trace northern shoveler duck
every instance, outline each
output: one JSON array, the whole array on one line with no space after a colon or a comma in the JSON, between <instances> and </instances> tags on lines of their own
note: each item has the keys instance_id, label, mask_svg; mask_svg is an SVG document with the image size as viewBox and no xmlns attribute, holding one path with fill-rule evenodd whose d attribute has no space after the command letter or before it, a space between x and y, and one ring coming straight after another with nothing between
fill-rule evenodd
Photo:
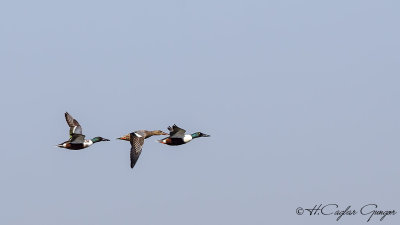
<instances>
[{"instance_id":1,"label":"northern shoveler duck","mask_svg":"<svg viewBox=\"0 0 400 225\"><path fill-rule=\"evenodd\" d=\"M65 114L66 121L70 128L70 139L58 145L57 146L61 148L66 148L72 150L80 150L88 147L97 142L105 141L109 141L110 140L100 137L95 137L91 139L87 140L85 140L85 135L82 134L82 130L81 126L78 122L78 121L74 119L67 111Z\"/></svg>"},{"instance_id":2,"label":"northern shoveler duck","mask_svg":"<svg viewBox=\"0 0 400 225\"><path fill-rule=\"evenodd\" d=\"M141 153L144 142L144 139L148 138L154 135L168 135L168 134L160 130L151 131L143 130L139 130L123 136L117 139L129 141L131 145L130 157L131 163L131 167L132 169L135 165Z\"/></svg>"},{"instance_id":3,"label":"northern shoveler duck","mask_svg":"<svg viewBox=\"0 0 400 225\"><path fill-rule=\"evenodd\" d=\"M190 135L189 134L185 134L186 130L180 128L176 125L174 124L171 128L169 125L168 129L170 132L170 136L158 141L161 143L169 145L180 145L185 144L189 142L195 138L202 137L209 137L211 136L200 132L196 132Z\"/></svg>"}]
</instances>

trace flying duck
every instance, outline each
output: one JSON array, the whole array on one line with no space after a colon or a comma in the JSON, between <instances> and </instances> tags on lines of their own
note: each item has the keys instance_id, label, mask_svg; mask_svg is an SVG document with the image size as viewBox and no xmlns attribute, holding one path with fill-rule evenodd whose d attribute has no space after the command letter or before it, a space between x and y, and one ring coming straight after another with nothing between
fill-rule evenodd
<instances>
[{"instance_id":1,"label":"flying duck","mask_svg":"<svg viewBox=\"0 0 400 225\"><path fill-rule=\"evenodd\" d=\"M78 122L78 121L73 118L67 111L65 114L66 121L70 128L70 139L58 145L57 146L57 147L64 148L72 150L80 150L88 147L97 142L105 141L109 141L110 140L100 137L95 137L91 139L86 140L84 135L82 134L82 130L81 126Z\"/></svg>"},{"instance_id":2,"label":"flying duck","mask_svg":"<svg viewBox=\"0 0 400 225\"><path fill-rule=\"evenodd\" d=\"M196 132L190 135L189 134L185 134L186 130L183 129L174 124L171 128L169 125L168 129L170 132L170 136L158 141L161 143L169 145L180 145L185 144L189 142L195 138L202 137L207 137L211 136L200 132Z\"/></svg>"},{"instance_id":3,"label":"flying duck","mask_svg":"<svg viewBox=\"0 0 400 225\"><path fill-rule=\"evenodd\" d=\"M117 139L128 141L130 142L131 146L130 157L131 163L131 167L132 169L135 165L142 151L142 148L144 143L144 139L148 138L154 135L168 135L168 134L160 130L151 131L143 130L139 130L123 136Z\"/></svg>"}]
</instances>

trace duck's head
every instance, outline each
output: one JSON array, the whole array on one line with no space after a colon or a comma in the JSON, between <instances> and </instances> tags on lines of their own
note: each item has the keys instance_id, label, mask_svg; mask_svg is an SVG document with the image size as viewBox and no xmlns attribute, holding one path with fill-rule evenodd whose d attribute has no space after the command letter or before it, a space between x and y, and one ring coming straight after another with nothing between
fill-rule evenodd
<instances>
[{"instance_id":1,"label":"duck's head","mask_svg":"<svg viewBox=\"0 0 400 225\"><path fill-rule=\"evenodd\" d=\"M95 137L91 139L93 143L104 141L109 141L111 140L101 137Z\"/></svg>"},{"instance_id":2,"label":"duck's head","mask_svg":"<svg viewBox=\"0 0 400 225\"><path fill-rule=\"evenodd\" d=\"M123 136L116 139L122 140L129 141L130 141L130 134L127 134Z\"/></svg>"},{"instance_id":3,"label":"duck's head","mask_svg":"<svg viewBox=\"0 0 400 225\"><path fill-rule=\"evenodd\" d=\"M191 138L205 137L210 137L210 135L202 133L203 132L196 132L191 135L193 137Z\"/></svg>"}]
</instances>

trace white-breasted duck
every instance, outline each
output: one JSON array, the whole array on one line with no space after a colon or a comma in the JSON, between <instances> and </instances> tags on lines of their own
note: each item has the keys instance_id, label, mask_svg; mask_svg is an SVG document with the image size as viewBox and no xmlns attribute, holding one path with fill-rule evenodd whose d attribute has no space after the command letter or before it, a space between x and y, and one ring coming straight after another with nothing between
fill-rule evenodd
<instances>
[{"instance_id":1,"label":"white-breasted duck","mask_svg":"<svg viewBox=\"0 0 400 225\"><path fill-rule=\"evenodd\" d=\"M170 132L170 136L158 141L161 143L169 145L180 145L185 144L189 142L195 138L202 137L210 137L210 135L205 134L201 132L196 132L192 134L185 134L186 130L183 129L174 124L171 128L169 125L168 129Z\"/></svg>"},{"instance_id":2,"label":"white-breasted duck","mask_svg":"<svg viewBox=\"0 0 400 225\"><path fill-rule=\"evenodd\" d=\"M85 139L85 135L82 134L82 129L80 124L67 112L65 114L66 121L70 128L69 135L70 133L70 139L58 145L57 146L57 147L64 148L72 150L80 150L88 147L94 144L95 143L103 141L109 141L109 140L102 137L95 137L91 139Z\"/></svg>"}]
</instances>

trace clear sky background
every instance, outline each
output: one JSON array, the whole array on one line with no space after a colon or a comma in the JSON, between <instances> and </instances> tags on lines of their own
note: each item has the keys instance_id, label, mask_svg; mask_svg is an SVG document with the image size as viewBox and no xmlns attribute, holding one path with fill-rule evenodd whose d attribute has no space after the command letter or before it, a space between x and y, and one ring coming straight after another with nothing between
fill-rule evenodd
<instances>
[{"instance_id":1,"label":"clear sky background","mask_svg":"<svg viewBox=\"0 0 400 225\"><path fill-rule=\"evenodd\" d=\"M47 1L1 1L0 6L0 96L1 102L0 223L13 225L156 224L178 225L263 224L366 224L367 217L360 215L343 217L338 223L335 216L296 216L296 207L312 208L316 204L337 203L343 211L348 205L357 210L367 203L376 203L381 210L400 210L400 164L400 108L399 103L400 5L399 1L207 1ZM200 131L212 135L181 146L173 147L156 143L157 137L147 139L138 162L133 170L129 167L129 143L114 139L137 129L165 129L175 123L190 133ZM66 110L79 121L87 137L102 136L113 141L99 143L82 151L68 151L53 146L68 139L68 127L63 116ZM399 213L380 222L375 216L369 224L395 224L400 222Z\"/></svg>"}]
</instances>

